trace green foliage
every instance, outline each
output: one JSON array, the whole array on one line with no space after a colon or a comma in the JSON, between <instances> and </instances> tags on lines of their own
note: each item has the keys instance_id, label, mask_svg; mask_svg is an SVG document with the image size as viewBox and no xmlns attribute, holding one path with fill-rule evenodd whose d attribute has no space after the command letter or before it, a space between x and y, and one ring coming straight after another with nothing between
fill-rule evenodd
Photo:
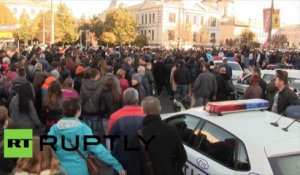
<instances>
[{"instance_id":1,"label":"green foliage","mask_svg":"<svg viewBox=\"0 0 300 175\"><path fill-rule=\"evenodd\" d=\"M33 27L32 22L30 19L29 15L25 12L23 12L20 17L19 23L20 27L18 30L19 38L25 42L26 43L33 38L34 34L32 31Z\"/></svg>"},{"instance_id":2,"label":"green foliage","mask_svg":"<svg viewBox=\"0 0 300 175\"><path fill-rule=\"evenodd\" d=\"M138 35L135 40L134 43L136 45L140 47L147 46L148 44L148 40L146 36L144 35Z\"/></svg>"},{"instance_id":3,"label":"green foliage","mask_svg":"<svg viewBox=\"0 0 300 175\"><path fill-rule=\"evenodd\" d=\"M56 42L69 43L75 42L79 37L79 33L78 33L76 24L74 19L72 15L70 10L65 4L61 3L58 7L57 12L55 18L55 40Z\"/></svg>"},{"instance_id":4,"label":"green foliage","mask_svg":"<svg viewBox=\"0 0 300 175\"><path fill-rule=\"evenodd\" d=\"M4 4L0 3L0 25L15 25L17 21L13 15L13 14Z\"/></svg>"},{"instance_id":5,"label":"green foliage","mask_svg":"<svg viewBox=\"0 0 300 175\"><path fill-rule=\"evenodd\" d=\"M126 9L122 7L118 7L120 8L113 9L108 12L106 16L106 20L105 23L106 27L106 31L112 32L116 35L117 43L122 44L130 43L134 41L136 36L136 31L137 23L133 16Z\"/></svg>"},{"instance_id":6,"label":"green foliage","mask_svg":"<svg viewBox=\"0 0 300 175\"><path fill-rule=\"evenodd\" d=\"M252 31L245 29L247 30L244 30L241 34L239 38L240 42L241 45L250 46L250 42L251 44L255 39L256 36L255 35Z\"/></svg>"}]
</instances>

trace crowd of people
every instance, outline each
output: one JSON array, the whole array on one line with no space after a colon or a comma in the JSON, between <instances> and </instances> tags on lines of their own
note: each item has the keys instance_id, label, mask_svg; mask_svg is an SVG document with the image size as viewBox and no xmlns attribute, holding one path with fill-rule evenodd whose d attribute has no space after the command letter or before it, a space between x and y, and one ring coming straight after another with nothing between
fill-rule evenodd
<instances>
[{"instance_id":1,"label":"crowd of people","mask_svg":"<svg viewBox=\"0 0 300 175\"><path fill-rule=\"evenodd\" d=\"M193 50L186 51L178 50L138 49L125 47L119 48L100 48L96 50L77 47L62 48L54 47L48 47L44 50L36 46L31 49L23 47L20 52L8 52L0 49L0 63L1 67L0 76L0 141L3 141L3 129L8 128L24 128L33 129L34 135L49 134L57 137L66 136L70 148L75 140L74 136L96 135L101 136L108 135L119 135L121 139L109 144L103 139L102 144L90 146L87 150L83 150L83 144L78 147L84 158L91 154L112 167L116 174L124 175L127 171L129 175L149 174L152 170L156 175L183 175L182 168L187 158L183 145L175 129L163 123L160 117L161 107L158 98L165 90L170 100L177 98L184 102L190 102L189 107L203 106L210 101L223 101L233 99L232 69L228 64L227 59L223 59L223 66L213 65L212 56L227 57L232 57L245 68L251 68L252 76L243 98L247 99L256 98L268 99L270 103L270 111L281 114L289 105L300 105L298 97L288 86L288 74L284 71L277 71L276 78L268 85L260 78L260 69L264 67L267 57L264 52L253 52L244 48L240 51L220 50L207 51ZM0 146L0 173L29 174L88 174L88 168L80 153L63 151L61 142L56 143L57 151L53 152L46 145L42 152L39 148L39 137L33 137L33 158L3 159L3 150ZM140 151L124 152L124 136L130 138L130 145L137 148L142 146L136 138L137 133L148 139L155 136L147 152ZM288 57L284 55L282 59L296 66L300 56L292 52ZM278 55L274 56L272 52L268 57L269 62L276 60ZM115 149L110 152L105 148L112 143ZM146 166L144 159L148 153L151 158Z\"/></svg>"}]
</instances>

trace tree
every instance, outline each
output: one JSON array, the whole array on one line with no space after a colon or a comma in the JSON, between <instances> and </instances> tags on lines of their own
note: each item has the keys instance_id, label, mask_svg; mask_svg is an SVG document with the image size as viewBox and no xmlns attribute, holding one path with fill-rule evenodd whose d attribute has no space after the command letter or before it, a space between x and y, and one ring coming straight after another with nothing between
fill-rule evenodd
<instances>
[{"instance_id":1,"label":"tree","mask_svg":"<svg viewBox=\"0 0 300 175\"><path fill-rule=\"evenodd\" d=\"M20 39L24 41L26 44L29 40L33 39L34 33L32 31L32 21L30 19L29 15L25 12L23 12L20 17L19 23L20 27L18 30L18 34Z\"/></svg>"},{"instance_id":2,"label":"tree","mask_svg":"<svg viewBox=\"0 0 300 175\"><path fill-rule=\"evenodd\" d=\"M148 45L148 40L146 36L144 35L138 35L135 40L134 43L136 45L140 47L142 47Z\"/></svg>"},{"instance_id":3,"label":"tree","mask_svg":"<svg viewBox=\"0 0 300 175\"><path fill-rule=\"evenodd\" d=\"M232 39L226 39L225 41L225 45L231 48L235 45L234 40Z\"/></svg>"},{"instance_id":4,"label":"tree","mask_svg":"<svg viewBox=\"0 0 300 175\"><path fill-rule=\"evenodd\" d=\"M46 43L51 41L51 11L48 11L44 13L40 12L36 17L33 22L32 27L32 33L34 33L34 39L36 39L41 42L43 39L43 17L45 21L44 29L45 27L45 37ZM56 26L55 26L56 28L58 27Z\"/></svg>"},{"instance_id":5,"label":"tree","mask_svg":"<svg viewBox=\"0 0 300 175\"><path fill-rule=\"evenodd\" d=\"M13 14L4 4L0 3L0 13L1 11L0 20L0 25L15 25L17 21L15 17L14 18Z\"/></svg>"},{"instance_id":6,"label":"tree","mask_svg":"<svg viewBox=\"0 0 300 175\"><path fill-rule=\"evenodd\" d=\"M208 37L208 30L206 26L202 26L202 28L200 30L200 41L202 45L203 45L207 44L209 40Z\"/></svg>"},{"instance_id":7,"label":"tree","mask_svg":"<svg viewBox=\"0 0 300 175\"><path fill-rule=\"evenodd\" d=\"M115 9L112 9L108 12L106 16L105 25L107 26L106 31L112 32L116 35L117 43L121 44L122 45L128 43L130 43L134 41L136 37L136 31L137 23L133 16L126 9L122 7L119 7Z\"/></svg>"},{"instance_id":8,"label":"tree","mask_svg":"<svg viewBox=\"0 0 300 175\"><path fill-rule=\"evenodd\" d=\"M116 35L115 37L114 33L110 32L105 32L100 36L100 40L108 45L109 44L114 44L116 41Z\"/></svg>"},{"instance_id":9,"label":"tree","mask_svg":"<svg viewBox=\"0 0 300 175\"><path fill-rule=\"evenodd\" d=\"M247 29L245 30L243 30L239 38L240 42L240 44L244 45L249 46L251 42L253 42L256 36L255 35L253 32Z\"/></svg>"},{"instance_id":10,"label":"tree","mask_svg":"<svg viewBox=\"0 0 300 175\"><path fill-rule=\"evenodd\" d=\"M287 37L285 36L287 35L280 34L276 34L272 36L271 41L271 45L276 48L282 48L285 42L286 44L288 41Z\"/></svg>"},{"instance_id":11,"label":"tree","mask_svg":"<svg viewBox=\"0 0 300 175\"><path fill-rule=\"evenodd\" d=\"M76 24L74 19L69 8L68 8L66 4L60 3L62 4L59 4L55 18L56 18L55 21L56 28L55 29L55 38L56 42L69 43L75 42L79 37L79 33L78 33Z\"/></svg>"},{"instance_id":12,"label":"tree","mask_svg":"<svg viewBox=\"0 0 300 175\"><path fill-rule=\"evenodd\" d=\"M192 31L192 27L191 23L184 23L182 24L178 24L175 29L175 33L177 34L177 45L179 48L179 45L187 43L191 43L193 40L192 34L193 35ZM182 41L183 43L180 42Z\"/></svg>"}]
</instances>

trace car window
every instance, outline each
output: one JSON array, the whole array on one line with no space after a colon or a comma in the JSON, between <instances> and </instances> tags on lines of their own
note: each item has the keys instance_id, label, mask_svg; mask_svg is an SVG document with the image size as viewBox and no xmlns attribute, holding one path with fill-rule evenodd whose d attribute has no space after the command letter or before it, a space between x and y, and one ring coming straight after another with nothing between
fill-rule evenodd
<instances>
[{"instance_id":1,"label":"car window","mask_svg":"<svg viewBox=\"0 0 300 175\"><path fill-rule=\"evenodd\" d=\"M181 139L184 143L189 144L189 141L192 136L194 133L195 128L196 128L200 121L200 118L194 117L195 116L185 115L178 115L166 120L167 123L174 126L177 130Z\"/></svg>"},{"instance_id":2,"label":"car window","mask_svg":"<svg viewBox=\"0 0 300 175\"><path fill-rule=\"evenodd\" d=\"M299 91L300 91L300 79L290 78L289 79L289 83L290 87Z\"/></svg>"},{"instance_id":3,"label":"car window","mask_svg":"<svg viewBox=\"0 0 300 175\"><path fill-rule=\"evenodd\" d=\"M249 84L251 76L250 74L249 76L245 77L242 82L242 84Z\"/></svg>"},{"instance_id":4,"label":"car window","mask_svg":"<svg viewBox=\"0 0 300 175\"><path fill-rule=\"evenodd\" d=\"M267 84L269 83L274 79L275 75L269 74L264 74L262 78Z\"/></svg>"},{"instance_id":5,"label":"car window","mask_svg":"<svg viewBox=\"0 0 300 175\"><path fill-rule=\"evenodd\" d=\"M240 140L238 147L236 154L238 154L234 157L236 157L235 164L236 170L239 171L249 171L250 169L250 164L247 152L245 147L243 143Z\"/></svg>"},{"instance_id":6,"label":"car window","mask_svg":"<svg viewBox=\"0 0 300 175\"><path fill-rule=\"evenodd\" d=\"M236 140L237 140L233 135L226 131L208 122L207 121L195 139L194 149L214 160L225 166L230 168L233 169L235 168L234 163L234 157L235 151L237 144ZM195 133L197 130L196 128Z\"/></svg>"},{"instance_id":7,"label":"car window","mask_svg":"<svg viewBox=\"0 0 300 175\"><path fill-rule=\"evenodd\" d=\"M274 174L278 175L295 174L299 175L300 173L300 154L296 155L293 155L277 157L269 158L269 160L273 173Z\"/></svg>"},{"instance_id":8,"label":"car window","mask_svg":"<svg viewBox=\"0 0 300 175\"><path fill-rule=\"evenodd\" d=\"M236 63L228 63L228 64L232 69L233 70L238 71L242 71L242 69L240 65Z\"/></svg>"}]
</instances>

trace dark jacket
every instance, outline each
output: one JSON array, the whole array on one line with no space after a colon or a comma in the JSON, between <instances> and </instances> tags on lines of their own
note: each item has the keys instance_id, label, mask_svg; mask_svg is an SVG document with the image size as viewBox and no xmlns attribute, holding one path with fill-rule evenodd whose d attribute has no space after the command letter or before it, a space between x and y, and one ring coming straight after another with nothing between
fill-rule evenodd
<instances>
[{"instance_id":1,"label":"dark jacket","mask_svg":"<svg viewBox=\"0 0 300 175\"><path fill-rule=\"evenodd\" d=\"M286 108L291 105L300 105L300 101L295 93L287 87L286 87L281 91L279 93L277 104L277 108L278 114L280 114L285 111Z\"/></svg>"},{"instance_id":2,"label":"dark jacket","mask_svg":"<svg viewBox=\"0 0 300 175\"><path fill-rule=\"evenodd\" d=\"M112 155L121 163L126 170L128 170L129 158L128 159L129 153L129 152L124 150L124 136L125 136L130 140L134 137L136 137L136 134L138 130L142 128L142 124L144 116L143 109L139 106L124 106L124 107L112 114L109 120L108 131L109 135L116 135L120 136L120 139L115 140L114 144L113 145Z\"/></svg>"},{"instance_id":3,"label":"dark jacket","mask_svg":"<svg viewBox=\"0 0 300 175\"><path fill-rule=\"evenodd\" d=\"M142 84L145 90L146 94L146 96L149 96L150 94L150 86L148 78L147 79L146 75L142 75Z\"/></svg>"},{"instance_id":4,"label":"dark jacket","mask_svg":"<svg viewBox=\"0 0 300 175\"><path fill-rule=\"evenodd\" d=\"M251 86L247 87L244 93L244 99L249 99L262 98L262 93L263 95L262 88L258 85L249 85Z\"/></svg>"},{"instance_id":5,"label":"dark jacket","mask_svg":"<svg viewBox=\"0 0 300 175\"><path fill-rule=\"evenodd\" d=\"M103 113L105 118L109 118L109 117L112 113L116 111L122 107L122 101L120 97L119 101L115 101L113 97L113 94L111 90L107 89L102 94L101 98L100 109Z\"/></svg>"},{"instance_id":6,"label":"dark jacket","mask_svg":"<svg viewBox=\"0 0 300 175\"><path fill-rule=\"evenodd\" d=\"M1 127L0 132L0 175L7 175L11 173L9 172L12 172L16 164L17 159L11 158L4 158L3 140L4 138L4 131Z\"/></svg>"},{"instance_id":7,"label":"dark jacket","mask_svg":"<svg viewBox=\"0 0 300 175\"><path fill-rule=\"evenodd\" d=\"M266 92L267 84L266 83L262 78L259 85L261 87L262 91L262 98L265 99L266 97Z\"/></svg>"},{"instance_id":8,"label":"dark jacket","mask_svg":"<svg viewBox=\"0 0 300 175\"><path fill-rule=\"evenodd\" d=\"M194 92L196 97L199 98L199 97L203 98L207 98L218 95L217 94L217 88L216 77L211 73L207 71L202 73L197 77L197 78L193 86L193 92Z\"/></svg>"},{"instance_id":9,"label":"dark jacket","mask_svg":"<svg viewBox=\"0 0 300 175\"><path fill-rule=\"evenodd\" d=\"M181 66L177 68L174 74L174 80L177 85L189 85L189 84L191 80L190 73L188 69L184 66Z\"/></svg>"},{"instance_id":10,"label":"dark jacket","mask_svg":"<svg viewBox=\"0 0 300 175\"><path fill-rule=\"evenodd\" d=\"M278 90L275 85L275 79L273 79L266 87L266 98L269 102L270 109L273 105L274 101L274 97L276 94Z\"/></svg>"},{"instance_id":11,"label":"dark jacket","mask_svg":"<svg viewBox=\"0 0 300 175\"><path fill-rule=\"evenodd\" d=\"M100 115L101 111L100 112L100 107L101 97L103 90L104 85L103 84L100 80L94 80L87 79L83 80L81 89L80 96L81 103L83 115Z\"/></svg>"},{"instance_id":12,"label":"dark jacket","mask_svg":"<svg viewBox=\"0 0 300 175\"><path fill-rule=\"evenodd\" d=\"M79 94L80 94L82 83L83 77L78 75L78 77L77 75L74 79L74 88L78 93Z\"/></svg>"},{"instance_id":13,"label":"dark jacket","mask_svg":"<svg viewBox=\"0 0 300 175\"><path fill-rule=\"evenodd\" d=\"M228 93L227 89L228 90L226 81L228 81L223 77L224 76L218 73L215 73L217 86L217 92L216 101L223 101L227 100ZM226 76L227 76L227 74L223 74Z\"/></svg>"},{"instance_id":14,"label":"dark jacket","mask_svg":"<svg viewBox=\"0 0 300 175\"><path fill-rule=\"evenodd\" d=\"M132 87L134 88L138 91L139 97L139 103L141 103L144 98L148 96L147 95L145 89L141 83L139 83L136 85Z\"/></svg>"},{"instance_id":15,"label":"dark jacket","mask_svg":"<svg viewBox=\"0 0 300 175\"><path fill-rule=\"evenodd\" d=\"M187 159L186 152L182 143L179 137L178 133L174 127L162 122L160 115L152 115L144 117L143 124L142 132L144 140L149 140L154 135L154 139L149 143L149 148L148 152L150 156L150 160L152 161L152 167L155 175L183 175L182 169ZM133 175L147 175L149 174L144 164L143 154L139 151L132 152L130 154L130 164L128 174ZM138 139L134 139L131 143L133 148L139 148L139 143Z\"/></svg>"}]
</instances>

